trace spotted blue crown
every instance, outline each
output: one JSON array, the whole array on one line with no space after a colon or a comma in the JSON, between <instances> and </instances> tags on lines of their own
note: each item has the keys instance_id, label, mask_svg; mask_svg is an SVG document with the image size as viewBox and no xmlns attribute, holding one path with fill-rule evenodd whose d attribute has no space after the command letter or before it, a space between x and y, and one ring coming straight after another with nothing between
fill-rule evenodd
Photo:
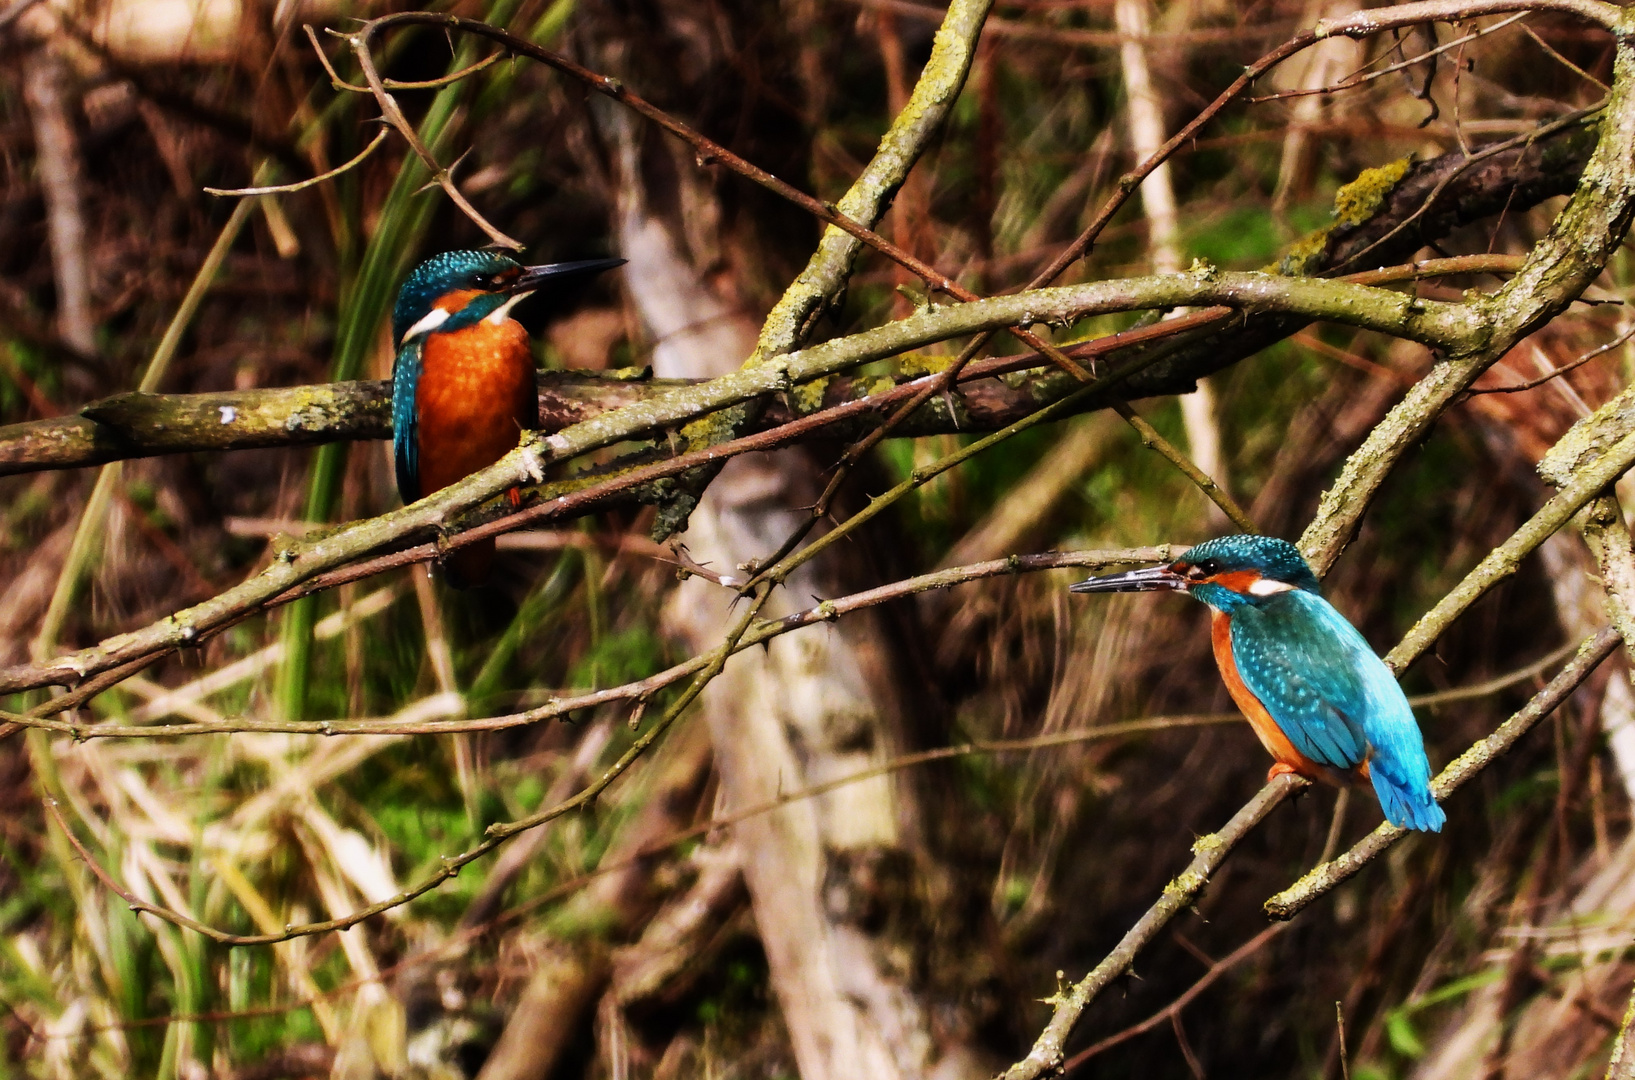
<instances>
[{"instance_id":1,"label":"spotted blue crown","mask_svg":"<svg viewBox=\"0 0 1635 1080\"><path fill-rule=\"evenodd\" d=\"M1293 544L1278 538L1255 535L1230 535L1204 542L1183 553L1178 561L1193 566L1211 564L1210 573L1254 570L1263 577L1315 593L1321 591L1318 580L1305 559Z\"/></svg>"},{"instance_id":2,"label":"spotted blue crown","mask_svg":"<svg viewBox=\"0 0 1635 1080\"><path fill-rule=\"evenodd\" d=\"M415 268L401 286L393 311L393 343L401 343L404 333L427 315L439 298L458 290L480 290L488 294L474 300L450 322L443 324L442 330L451 331L466 323L474 324L506 300L502 292L486 292L495 289L501 277L514 277L522 273L523 267L515 260L497 252L473 250L454 250L434 255Z\"/></svg>"}]
</instances>

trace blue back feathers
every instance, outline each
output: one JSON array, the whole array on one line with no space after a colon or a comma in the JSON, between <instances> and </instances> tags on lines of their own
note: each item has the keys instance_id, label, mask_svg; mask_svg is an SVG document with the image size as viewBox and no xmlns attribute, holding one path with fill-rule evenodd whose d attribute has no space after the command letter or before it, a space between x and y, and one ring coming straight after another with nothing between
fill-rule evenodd
<instances>
[{"instance_id":1,"label":"blue back feathers","mask_svg":"<svg viewBox=\"0 0 1635 1080\"><path fill-rule=\"evenodd\" d=\"M1245 686L1258 698L1301 755L1344 774L1367 761L1371 780L1388 820L1403 827L1438 832L1446 817L1429 792L1430 770L1419 728L1396 680L1358 631L1317 593L1295 589L1243 604L1231 612L1233 659Z\"/></svg>"}]
</instances>

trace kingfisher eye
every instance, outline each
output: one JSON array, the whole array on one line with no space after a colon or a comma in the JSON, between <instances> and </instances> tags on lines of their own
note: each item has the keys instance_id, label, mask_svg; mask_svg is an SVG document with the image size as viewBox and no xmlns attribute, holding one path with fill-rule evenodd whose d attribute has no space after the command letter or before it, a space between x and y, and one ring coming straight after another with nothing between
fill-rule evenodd
<instances>
[{"instance_id":1,"label":"kingfisher eye","mask_svg":"<svg viewBox=\"0 0 1635 1080\"><path fill-rule=\"evenodd\" d=\"M492 287L495 283L495 279L493 275L477 273L472 275L470 280L473 287L479 289L487 289Z\"/></svg>"},{"instance_id":2,"label":"kingfisher eye","mask_svg":"<svg viewBox=\"0 0 1635 1080\"><path fill-rule=\"evenodd\" d=\"M1214 576L1221 571L1220 565L1217 560L1208 559L1193 566L1188 573L1188 577L1195 578L1205 578Z\"/></svg>"}]
</instances>

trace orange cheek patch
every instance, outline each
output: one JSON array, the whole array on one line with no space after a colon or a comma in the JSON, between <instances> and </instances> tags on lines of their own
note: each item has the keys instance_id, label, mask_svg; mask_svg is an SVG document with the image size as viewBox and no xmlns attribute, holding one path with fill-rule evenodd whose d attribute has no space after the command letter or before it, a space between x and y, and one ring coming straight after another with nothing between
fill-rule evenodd
<instances>
[{"instance_id":1,"label":"orange cheek patch","mask_svg":"<svg viewBox=\"0 0 1635 1080\"><path fill-rule=\"evenodd\" d=\"M462 310L470 301L483 294L476 290L456 290L441 297L434 303L434 307L452 314Z\"/></svg>"},{"instance_id":2,"label":"orange cheek patch","mask_svg":"<svg viewBox=\"0 0 1635 1080\"><path fill-rule=\"evenodd\" d=\"M1247 593L1252 585L1262 577L1258 572L1251 570L1224 572L1205 579L1206 582L1218 585L1237 593Z\"/></svg>"}]
</instances>

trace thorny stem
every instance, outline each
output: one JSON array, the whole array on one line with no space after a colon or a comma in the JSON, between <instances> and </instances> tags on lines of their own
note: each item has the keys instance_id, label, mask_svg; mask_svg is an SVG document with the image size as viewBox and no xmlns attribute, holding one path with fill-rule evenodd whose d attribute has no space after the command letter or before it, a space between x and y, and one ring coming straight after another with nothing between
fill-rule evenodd
<instances>
[{"instance_id":1,"label":"thorny stem","mask_svg":"<svg viewBox=\"0 0 1635 1080\"><path fill-rule=\"evenodd\" d=\"M383 117L406 141L458 209L484 232L495 245L519 252L523 245L491 224L467 199L453 180L450 170L441 164L421 139L383 83L367 45L374 23L367 23L358 33L346 38L356 57L369 87L381 109Z\"/></svg>"}]
</instances>

